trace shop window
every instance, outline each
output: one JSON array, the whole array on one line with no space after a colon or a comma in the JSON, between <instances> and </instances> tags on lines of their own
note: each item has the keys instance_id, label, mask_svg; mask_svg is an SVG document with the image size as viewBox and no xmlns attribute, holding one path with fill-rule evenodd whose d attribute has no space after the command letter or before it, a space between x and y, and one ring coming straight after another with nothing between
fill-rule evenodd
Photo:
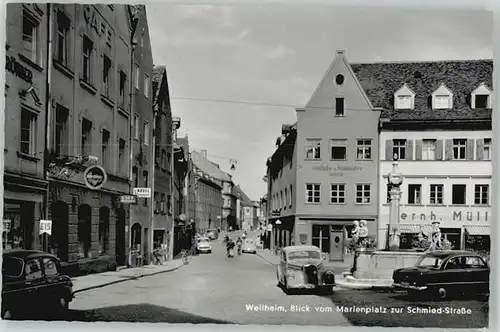
<instances>
[{"instance_id":1,"label":"shop window","mask_svg":"<svg viewBox=\"0 0 500 332\"><path fill-rule=\"evenodd\" d=\"M88 205L80 205L78 208L78 243L79 247L78 256L80 258L88 258L90 250L91 244L91 216L92 218L91 207Z\"/></svg>"},{"instance_id":2,"label":"shop window","mask_svg":"<svg viewBox=\"0 0 500 332\"><path fill-rule=\"evenodd\" d=\"M109 216L110 212L108 207L101 207L99 210L99 254L106 254L108 249L109 242Z\"/></svg>"},{"instance_id":3,"label":"shop window","mask_svg":"<svg viewBox=\"0 0 500 332\"><path fill-rule=\"evenodd\" d=\"M27 249L32 249L33 238L34 234L34 203L28 202L19 203L13 202L5 202L4 205L2 241L4 252L12 250Z\"/></svg>"},{"instance_id":4,"label":"shop window","mask_svg":"<svg viewBox=\"0 0 500 332\"><path fill-rule=\"evenodd\" d=\"M132 246L133 250L140 251L141 247L141 232L142 228L140 224L139 223L135 223L131 228Z\"/></svg>"}]
</instances>

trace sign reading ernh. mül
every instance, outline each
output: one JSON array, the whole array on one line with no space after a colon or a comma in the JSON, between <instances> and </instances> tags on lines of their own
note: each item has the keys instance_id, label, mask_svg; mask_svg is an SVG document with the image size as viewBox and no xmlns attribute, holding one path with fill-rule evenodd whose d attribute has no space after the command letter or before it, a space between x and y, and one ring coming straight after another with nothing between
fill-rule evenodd
<instances>
[{"instance_id":1,"label":"sign reading ernh. m\u00fcl","mask_svg":"<svg viewBox=\"0 0 500 332\"><path fill-rule=\"evenodd\" d=\"M151 188L133 188L133 194L139 198L151 198Z\"/></svg>"},{"instance_id":2,"label":"sign reading ernh. m\u00fcl","mask_svg":"<svg viewBox=\"0 0 500 332\"><path fill-rule=\"evenodd\" d=\"M97 165L93 165L91 166L90 166L85 170L83 175L85 183L88 188L93 190L97 190L99 189L106 183L107 179L107 174L105 170L101 166Z\"/></svg>"}]
</instances>

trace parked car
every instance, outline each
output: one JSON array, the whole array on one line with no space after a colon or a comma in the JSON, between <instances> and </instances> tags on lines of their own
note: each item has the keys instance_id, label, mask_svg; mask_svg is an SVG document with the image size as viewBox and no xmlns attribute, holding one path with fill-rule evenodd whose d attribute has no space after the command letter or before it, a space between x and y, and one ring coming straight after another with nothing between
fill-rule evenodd
<instances>
[{"instance_id":1,"label":"parked car","mask_svg":"<svg viewBox=\"0 0 500 332\"><path fill-rule=\"evenodd\" d=\"M207 232L207 234L210 240L214 240L218 239L218 230L216 229L209 229Z\"/></svg>"},{"instance_id":2,"label":"parked car","mask_svg":"<svg viewBox=\"0 0 500 332\"><path fill-rule=\"evenodd\" d=\"M333 287L335 287L335 278L333 270L323 267L322 256L319 248L315 246L298 245L282 248L279 253L280 257L280 262L277 268L277 273L278 285L282 286L287 294L293 289L309 289L326 291L327 293L333 292Z\"/></svg>"},{"instance_id":3,"label":"parked car","mask_svg":"<svg viewBox=\"0 0 500 332\"><path fill-rule=\"evenodd\" d=\"M423 255L416 263L414 267L397 269L393 273L393 287L397 290L405 290L410 295L426 294L432 296L437 296L443 300L453 294L465 294L476 295L489 293L489 281L490 269L488 265L481 256L473 252L448 250L449 251L434 251Z\"/></svg>"},{"instance_id":4,"label":"parked car","mask_svg":"<svg viewBox=\"0 0 500 332\"><path fill-rule=\"evenodd\" d=\"M41 251L29 250L21 250L3 253L2 271L2 294L1 313L3 319L10 319L16 315L30 313L30 309L45 308L65 311L69 308L69 304L73 298L72 282L70 277L62 273L60 262L56 256Z\"/></svg>"},{"instance_id":5,"label":"parked car","mask_svg":"<svg viewBox=\"0 0 500 332\"><path fill-rule=\"evenodd\" d=\"M196 249L198 253L211 253L212 249L211 243L209 238L207 237L201 237L197 239L197 242Z\"/></svg>"},{"instance_id":6,"label":"parked car","mask_svg":"<svg viewBox=\"0 0 500 332\"><path fill-rule=\"evenodd\" d=\"M256 240L254 239L246 239L244 240L243 241L242 248L242 252L245 253L249 253L256 254Z\"/></svg>"}]
</instances>

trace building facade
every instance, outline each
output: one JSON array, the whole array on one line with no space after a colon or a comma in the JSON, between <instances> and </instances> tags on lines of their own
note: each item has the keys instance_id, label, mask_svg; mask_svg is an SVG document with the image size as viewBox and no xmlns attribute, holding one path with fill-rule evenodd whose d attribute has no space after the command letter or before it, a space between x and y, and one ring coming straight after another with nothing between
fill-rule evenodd
<instances>
[{"instance_id":1,"label":"building facade","mask_svg":"<svg viewBox=\"0 0 500 332\"><path fill-rule=\"evenodd\" d=\"M334 60L304 109L297 109L297 124L283 130L284 137L280 139L279 146L271 161L271 192L268 193L273 205L273 225L278 219L282 222L275 229L275 241L280 245L289 245L293 243L311 244L319 247L330 260L344 260L345 248L345 241L349 236L355 220L366 220L370 234L376 234L378 213L378 126L380 111L374 108L347 59L343 51L338 51Z\"/></svg>"},{"instance_id":2,"label":"building facade","mask_svg":"<svg viewBox=\"0 0 500 332\"><path fill-rule=\"evenodd\" d=\"M45 219L48 182L44 171L47 97L46 93L48 44L47 46L48 8L47 4L31 4L11 3L7 5L6 22L6 36L5 55L6 59L5 72L5 125L3 133L5 138L4 159L4 172L3 249L5 251L17 249L43 249L42 238L39 234L39 219Z\"/></svg>"},{"instance_id":3,"label":"building facade","mask_svg":"<svg viewBox=\"0 0 500 332\"><path fill-rule=\"evenodd\" d=\"M131 111L127 79L130 75L131 61L131 38L132 24L129 8L125 5L98 5L52 4L50 9L52 38L50 49L50 102L48 127L48 173L50 182L49 203L49 217L52 221L52 234L49 248L56 253L61 260L77 268L93 265L93 271L104 270L127 264L128 244L126 233L129 217L128 208L120 203L120 196L130 192L129 169ZM84 168L93 164L100 166L107 179L99 189L89 189L84 180Z\"/></svg>"},{"instance_id":4,"label":"building facade","mask_svg":"<svg viewBox=\"0 0 500 332\"><path fill-rule=\"evenodd\" d=\"M174 217L173 190L173 171L174 167L173 156L173 134L172 117L166 68L165 66L155 66L153 69L153 79L152 83L153 87L154 102L153 106L154 124L153 126L154 130L154 171L153 178L148 174L143 177L143 183L138 185L145 187L151 186L150 179L154 179L154 188L153 199L154 203L153 212L153 245L157 247L162 245L169 249L169 258L172 258Z\"/></svg>"},{"instance_id":5,"label":"building facade","mask_svg":"<svg viewBox=\"0 0 500 332\"><path fill-rule=\"evenodd\" d=\"M385 248L388 235L389 206L387 196L387 177L392 168L394 155L398 156L398 166L404 177L400 211L401 248L410 248L420 232L429 228L432 221L439 221L443 236L452 244L454 249L489 250L491 214L491 187L492 165L491 161L492 139L491 123L493 62L489 60L455 61L360 65L358 76L370 77L370 82L385 88L387 98L378 100L378 106L384 107L380 125L380 143L379 230L379 247Z\"/></svg>"},{"instance_id":6,"label":"building facade","mask_svg":"<svg viewBox=\"0 0 500 332\"><path fill-rule=\"evenodd\" d=\"M131 97L133 114L131 138L130 143L132 147L131 154L132 170L132 188L152 188L151 177L155 171L155 164L153 156L154 147L153 134L153 101L154 97L151 84L153 67L153 61L145 5L130 6L133 26L133 65L131 81ZM138 199L136 204L130 204L130 215L131 231L129 232L132 254L144 256L144 263L149 263L153 246L152 240L155 235L155 231L152 225L153 212L158 213L150 199ZM137 259L131 259L132 264L136 263Z\"/></svg>"}]
</instances>

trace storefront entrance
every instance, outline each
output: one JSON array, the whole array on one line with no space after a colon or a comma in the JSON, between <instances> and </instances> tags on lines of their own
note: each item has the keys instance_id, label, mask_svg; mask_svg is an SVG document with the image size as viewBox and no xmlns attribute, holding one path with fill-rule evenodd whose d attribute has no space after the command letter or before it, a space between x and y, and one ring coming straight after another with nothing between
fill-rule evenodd
<instances>
[{"instance_id":1,"label":"storefront entrance","mask_svg":"<svg viewBox=\"0 0 500 332\"><path fill-rule=\"evenodd\" d=\"M34 213L35 202L23 202L6 200L4 204L4 209L3 224L4 230L2 236L3 249L6 251L21 249L33 249L34 233L34 222L35 218Z\"/></svg>"},{"instance_id":2,"label":"storefront entrance","mask_svg":"<svg viewBox=\"0 0 500 332\"><path fill-rule=\"evenodd\" d=\"M344 231L342 230L332 230L330 234L331 239L330 242L330 260L333 261L343 261L343 256L344 252L343 247L343 243Z\"/></svg>"}]
</instances>

